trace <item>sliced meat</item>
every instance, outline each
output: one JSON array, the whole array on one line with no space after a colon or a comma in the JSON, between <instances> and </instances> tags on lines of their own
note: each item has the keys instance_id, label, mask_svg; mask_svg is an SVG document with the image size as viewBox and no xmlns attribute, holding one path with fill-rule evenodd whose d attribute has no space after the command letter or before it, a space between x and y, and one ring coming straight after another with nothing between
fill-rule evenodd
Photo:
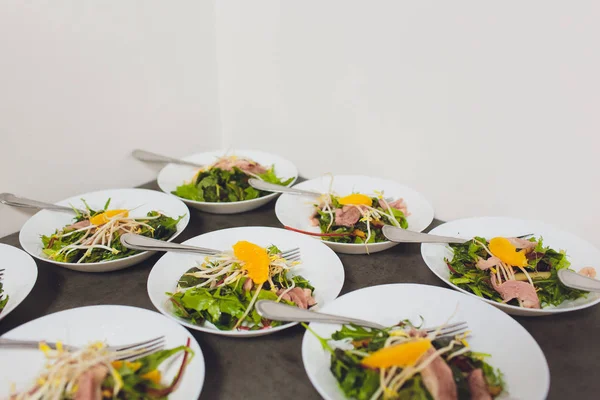
<instances>
[{"instance_id":1,"label":"sliced meat","mask_svg":"<svg viewBox=\"0 0 600 400\"><path fill-rule=\"evenodd\" d=\"M308 309L312 305L316 304L315 300L312 296L312 293L310 289L303 289L299 287L295 287L283 295L282 299L287 301L291 301L295 304L300 308L304 309ZM286 289L280 289L277 293L278 296L285 292Z\"/></svg>"},{"instance_id":2,"label":"sliced meat","mask_svg":"<svg viewBox=\"0 0 600 400\"><path fill-rule=\"evenodd\" d=\"M335 210L335 220L334 225L340 226L353 227L357 223L361 216L361 212L357 207L353 206L343 206L343 208Z\"/></svg>"},{"instance_id":3,"label":"sliced meat","mask_svg":"<svg viewBox=\"0 0 600 400\"><path fill-rule=\"evenodd\" d=\"M96 365L85 372L78 378L77 383L78 388L75 396L75 400L102 400L102 395L101 386L108 373L108 369L102 365Z\"/></svg>"},{"instance_id":4,"label":"sliced meat","mask_svg":"<svg viewBox=\"0 0 600 400\"><path fill-rule=\"evenodd\" d=\"M247 278L243 285L243 290L247 292L252 290L252 289L254 285L252 279L248 278Z\"/></svg>"},{"instance_id":5,"label":"sliced meat","mask_svg":"<svg viewBox=\"0 0 600 400\"><path fill-rule=\"evenodd\" d=\"M384 199L379 199L379 203L380 207L387 211L388 207L394 208L401 211L406 215L407 211L407 206L405 202L404 203L404 199L401 198L389 203Z\"/></svg>"},{"instance_id":6,"label":"sliced meat","mask_svg":"<svg viewBox=\"0 0 600 400\"><path fill-rule=\"evenodd\" d=\"M513 237L511 238L507 238L508 241L514 246L518 249L524 249L525 251L529 251L534 249L537 245L537 242L532 242L528 240L520 238Z\"/></svg>"},{"instance_id":7,"label":"sliced meat","mask_svg":"<svg viewBox=\"0 0 600 400\"><path fill-rule=\"evenodd\" d=\"M451 368L447 364L440 356L437 356L428 366L421 371L421 375L425 386L433 398L435 400L457 400L458 396L457 389ZM422 357L426 358L435 352L432 348Z\"/></svg>"},{"instance_id":8,"label":"sliced meat","mask_svg":"<svg viewBox=\"0 0 600 400\"><path fill-rule=\"evenodd\" d=\"M540 309L540 302L534 287L527 282L512 280L510 280L498 285L495 275L491 275L491 282L494 289L501 295L502 299L506 302L510 301L514 299L518 299L522 307L527 308Z\"/></svg>"},{"instance_id":9,"label":"sliced meat","mask_svg":"<svg viewBox=\"0 0 600 400\"><path fill-rule=\"evenodd\" d=\"M479 259L476 264L476 267L481 270L486 270L492 267L498 266L501 262L499 258L492 256L487 259L479 258Z\"/></svg>"},{"instance_id":10,"label":"sliced meat","mask_svg":"<svg viewBox=\"0 0 600 400\"><path fill-rule=\"evenodd\" d=\"M63 229L65 230L75 230L84 228L90 226L90 222L88 219L84 219L86 220L83 220L68 226Z\"/></svg>"},{"instance_id":11,"label":"sliced meat","mask_svg":"<svg viewBox=\"0 0 600 400\"><path fill-rule=\"evenodd\" d=\"M474 370L469 374L468 379L468 384L471 395L471 400L492 400L492 397L489 392L487 384L484 377L482 369L479 368Z\"/></svg>"},{"instance_id":12,"label":"sliced meat","mask_svg":"<svg viewBox=\"0 0 600 400\"><path fill-rule=\"evenodd\" d=\"M214 168L218 168L223 170L232 171L234 167L236 167L245 172L248 172L254 174L261 174L267 172L267 168L261 165L256 162L250 160L233 157L223 157L213 165Z\"/></svg>"},{"instance_id":13,"label":"sliced meat","mask_svg":"<svg viewBox=\"0 0 600 400\"><path fill-rule=\"evenodd\" d=\"M316 301L312 295L312 291L310 289L306 288L303 289L304 295L307 299L307 306L310 307L316 304Z\"/></svg>"},{"instance_id":14,"label":"sliced meat","mask_svg":"<svg viewBox=\"0 0 600 400\"><path fill-rule=\"evenodd\" d=\"M238 160L237 164L235 166L242 170L242 171L251 173L256 174L261 174L266 173L268 169L261 165L255 162L247 160Z\"/></svg>"},{"instance_id":15,"label":"sliced meat","mask_svg":"<svg viewBox=\"0 0 600 400\"><path fill-rule=\"evenodd\" d=\"M410 337L419 337L424 338L428 336L427 332L423 330L420 330L413 327L412 326L408 333Z\"/></svg>"},{"instance_id":16,"label":"sliced meat","mask_svg":"<svg viewBox=\"0 0 600 400\"><path fill-rule=\"evenodd\" d=\"M578 273L584 276L586 276L591 278L595 278L597 273L596 272L595 268L591 267L584 267L578 271Z\"/></svg>"}]
</instances>

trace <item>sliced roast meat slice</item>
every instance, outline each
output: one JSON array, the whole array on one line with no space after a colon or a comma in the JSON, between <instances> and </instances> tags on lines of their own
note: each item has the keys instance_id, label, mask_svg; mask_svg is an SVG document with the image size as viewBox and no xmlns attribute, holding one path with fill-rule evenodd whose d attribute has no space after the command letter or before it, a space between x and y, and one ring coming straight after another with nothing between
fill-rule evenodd
<instances>
[{"instance_id":1,"label":"sliced roast meat slice","mask_svg":"<svg viewBox=\"0 0 600 400\"><path fill-rule=\"evenodd\" d=\"M425 386L433 398L435 400L457 400L458 394L452 371L445 361L438 355L428 366L421 371L421 375ZM435 351L432 348L425 353L424 358L431 356Z\"/></svg>"},{"instance_id":2,"label":"sliced roast meat slice","mask_svg":"<svg viewBox=\"0 0 600 400\"><path fill-rule=\"evenodd\" d=\"M360 210L355 206L344 206L340 209L335 209L335 220L334 224L340 226L353 227L357 223L361 216Z\"/></svg>"},{"instance_id":3,"label":"sliced roast meat slice","mask_svg":"<svg viewBox=\"0 0 600 400\"><path fill-rule=\"evenodd\" d=\"M76 400L102 400L102 393L101 386L108 373L108 369L102 365L96 365L85 372L77 379L77 391L74 398Z\"/></svg>"},{"instance_id":4,"label":"sliced roast meat slice","mask_svg":"<svg viewBox=\"0 0 600 400\"><path fill-rule=\"evenodd\" d=\"M310 289L303 289L299 287L296 287L286 292L282 297L282 300L290 301L297 305L299 308L306 309L317 303L312 296ZM278 297L287 290L285 289L280 289L277 293Z\"/></svg>"},{"instance_id":5,"label":"sliced roast meat slice","mask_svg":"<svg viewBox=\"0 0 600 400\"><path fill-rule=\"evenodd\" d=\"M80 221L70 225L64 228L64 230L75 230L84 228L90 226L90 221L87 219Z\"/></svg>"},{"instance_id":6,"label":"sliced roast meat slice","mask_svg":"<svg viewBox=\"0 0 600 400\"><path fill-rule=\"evenodd\" d=\"M512 280L507 281L501 284L497 284L496 276L492 274L491 281L493 287L501 296L505 303L516 298L520 301L521 305L525 308L540 309L540 302L535 289L532 285L527 282Z\"/></svg>"},{"instance_id":7,"label":"sliced roast meat slice","mask_svg":"<svg viewBox=\"0 0 600 400\"><path fill-rule=\"evenodd\" d=\"M537 245L537 242L533 242L525 239L513 237L509 238L506 239L514 246L518 249L523 249L527 252L534 249Z\"/></svg>"},{"instance_id":8,"label":"sliced roast meat slice","mask_svg":"<svg viewBox=\"0 0 600 400\"><path fill-rule=\"evenodd\" d=\"M482 369L479 368L474 370L469 374L468 379L468 384L471 395L471 400L492 400L492 397L489 392L487 384L484 377Z\"/></svg>"},{"instance_id":9,"label":"sliced roast meat slice","mask_svg":"<svg viewBox=\"0 0 600 400\"><path fill-rule=\"evenodd\" d=\"M476 264L476 267L481 270L486 270L492 267L498 266L501 262L501 260L494 256L492 256L487 259L479 258L479 259Z\"/></svg>"}]
</instances>

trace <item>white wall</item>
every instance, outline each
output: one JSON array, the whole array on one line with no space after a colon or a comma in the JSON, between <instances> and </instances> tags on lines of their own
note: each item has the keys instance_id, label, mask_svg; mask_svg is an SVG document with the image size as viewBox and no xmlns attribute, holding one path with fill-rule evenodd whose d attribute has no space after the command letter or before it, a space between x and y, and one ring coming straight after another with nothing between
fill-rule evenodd
<instances>
[{"instance_id":1,"label":"white wall","mask_svg":"<svg viewBox=\"0 0 600 400\"><path fill-rule=\"evenodd\" d=\"M141 147L178 156L220 146L214 18L214 1L113 0L109 1L78 0L32 1L4 0L0 3L0 191L51 201L98 189L138 185L155 177L155 170L128 157L133 148ZM0 205L0 236L18 230L28 215Z\"/></svg>"},{"instance_id":2,"label":"white wall","mask_svg":"<svg viewBox=\"0 0 600 400\"><path fill-rule=\"evenodd\" d=\"M590 238L600 246L598 173L599 169L600 91L600 2L507 2L287 1L236 1L217 3L217 48L223 136L227 146L256 147L278 152L296 162L305 176L313 177L325 172L378 174L414 186L432 200L438 218L449 219L480 215L505 215L546 220Z\"/></svg>"}]
</instances>

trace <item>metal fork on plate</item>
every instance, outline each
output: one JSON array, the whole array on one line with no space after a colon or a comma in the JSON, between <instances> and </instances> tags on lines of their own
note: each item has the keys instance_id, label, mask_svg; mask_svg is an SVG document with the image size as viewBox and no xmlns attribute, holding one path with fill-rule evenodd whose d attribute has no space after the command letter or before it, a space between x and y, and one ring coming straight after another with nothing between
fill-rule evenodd
<instances>
[{"instance_id":1,"label":"metal fork on plate","mask_svg":"<svg viewBox=\"0 0 600 400\"><path fill-rule=\"evenodd\" d=\"M352 324L365 327L377 329L384 329L388 327L373 322L352 318L322 313L304 309L269 300L260 300L256 302L255 309L260 316L268 319L280 321L305 322L314 322L336 324ZM437 338L443 337L454 336L468 331L468 326L466 322L457 322L457 323L421 329L428 334L438 331Z\"/></svg>"},{"instance_id":2,"label":"metal fork on plate","mask_svg":"<svg viewBox=\"0 0 600 400\"><path fill-rule=\"evenodd\" d=\"M207 255L218 255L223 254L223 250L212 249L169 242L162 241L135 234L127 233L122 235L120 239L122 244L129 249L144 251L164 251L187 252L197 253ZM287 260L292 261L299 261L301 257L300 249L298 247L282 252L281 256Z\"/></svg>"},{"instance_id":3,"label":"metal fork on plate","mask_svg":"<svg viewBox=\"0 0 600 400\"><path fill-rule=\"evenodd\" d=\"M165 336L160 336L152 339L139 342L115 346L108 346L106 349L111 352L122 353L115 358L115 360L121 360L132 361L144 357L162 350L165 344ZM0 348L14 348L35 349L39 348L40 343L44 343L52 348L57 348L57 343L51 342L27 340L21 340L5 338L0 338ZM71 352L81 349L81 347L69 345L62 345L64 350Z\"/></svg>"}]
</instances>

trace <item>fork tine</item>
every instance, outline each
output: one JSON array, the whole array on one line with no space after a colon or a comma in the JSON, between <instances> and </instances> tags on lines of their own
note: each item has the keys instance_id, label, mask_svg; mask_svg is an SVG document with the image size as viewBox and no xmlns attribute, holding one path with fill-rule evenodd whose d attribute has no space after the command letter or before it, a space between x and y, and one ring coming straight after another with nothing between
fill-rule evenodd
<instances>
[{"instance_id":1,"label":"fork tine","mask_svg":"<svg viewBox=\"0 0 600 400\"><path fill-rule=\"evenodd\" d=\"M140 349L140 351L136 352L137 353L127 355L117 358L117 360L129 361L133 361L146 356L157 352L163 349L165 344L161 342L154 345L145 349Z\"/></svg>"},{"instance_id":2,"label":"fork tine","mask_svg":"<svg viewBox=\"0 0 600 400\"><path fill-rule=\"evenodd\" d=\"M298 247L296 248L295 248L282 252L281 255L284 258L288 258L286 257L294 253L297 252L301 249Z\"/></svg>"},{"instance_id":3,"label":"fork tine","mask_svg":"<svg viewBox=\"0 0 600 400\"><path fill-rule=\"evenodd\" d=\"M461 329L463 330L458 330L455 332L443 334L437 336L436 339L456 336L460 334L469 332L468 329ZM468 334L464 337L468 337L471 335L469 334Z\"/></svg>"},{"instance_id":4,"label":"fork tine","mask_svg":"<svg viewBox=\"0 0 600 400\"><path fill-rule=\"evenodd\" d=\"M437 337L450 336L454 336L460 334L460 333L468 331L468 327L465 326L465 327L458 328L440 332Z\"/></svg>"},{"instance_id":5,"label":"fork tine","mask_svg":"<svg viewBox=\"0 0 600 400\"><path fill-rule=\"evenodd\" d=\"M465 324L466 326L466 322L465 321L461 321L452 324L446 325L440 330L443 330L452 328ZM439 326L435 326L437 327L433 327L424 329L426 332L430 333L435 331L441 327Z\"/></svg>"},{"instance_id":6,"label":"fork tine","mask_svg":"<svg viewBox=\"0 0 600 400\"><path fill-rule=\"evenodd\" d=\"M300 255L298 255L290 258L286 258L287 261L301 261L301 259Z\"/></svg>"},{"instance_id":7,"label":"fork tine","mask_svg":"<svg viewBox=\"0 0 600 400\"><path fill-rule=\"evenodd\" d=\"M164 336L160 336L155 338L141 342L124 345L112 347L113 352L114 351L118 351L131 350L137 347L142 347L146 346L147 347L155 343L155 342L164 341Z\"/></svg>"}]
</instances>

